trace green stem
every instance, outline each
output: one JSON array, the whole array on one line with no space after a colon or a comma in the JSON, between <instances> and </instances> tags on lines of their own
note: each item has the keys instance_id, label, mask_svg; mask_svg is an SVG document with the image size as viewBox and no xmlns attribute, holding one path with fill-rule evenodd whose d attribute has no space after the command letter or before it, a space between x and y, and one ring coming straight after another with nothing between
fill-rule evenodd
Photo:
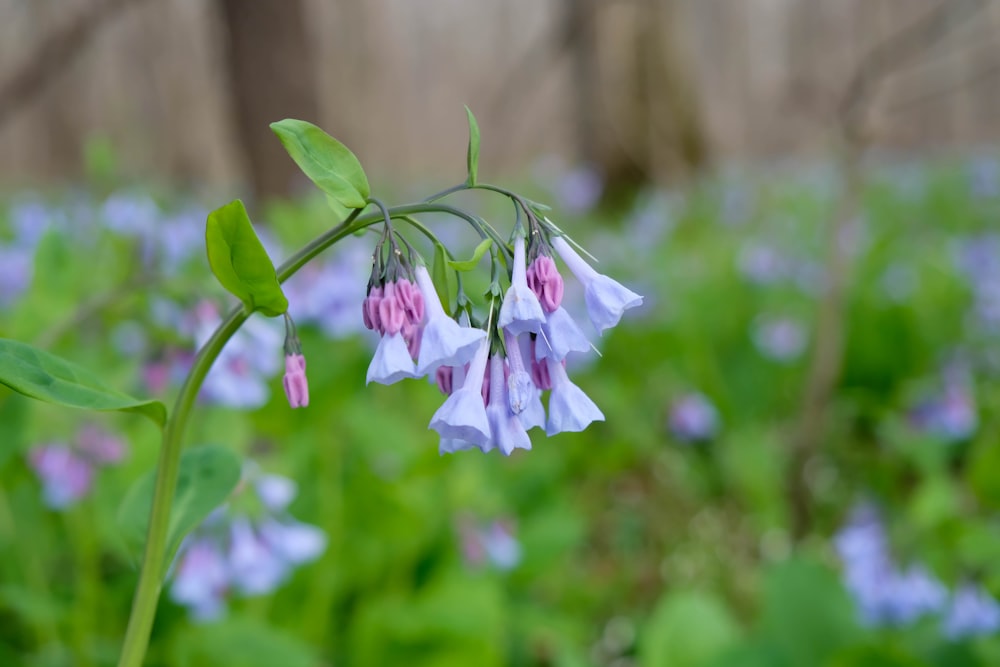
<instances>
[{"instance_id":1,"label":"green stem","mask_svg":"<svg viewBox=\"0 0 1000 667\"><path fill-rule=\"evenodd\" d=\"M192 368L183 384L165 428L159 458L145 549L137 588L118 667L140 667L145 655L167 564L167 535L171 508L178 477L183 434L199 390L212 365L226 344L251 314L242 304L232 310L197 354ZM340 224L307 244L275 270L280 283L285 281L324 250L343 238L382 220L382 211L363 216L359 208ZM427 203L421 203L389 208L388 212L393 217L432 212L441 212L464 215L451 207Z\"/></svg>"}]
</instances>

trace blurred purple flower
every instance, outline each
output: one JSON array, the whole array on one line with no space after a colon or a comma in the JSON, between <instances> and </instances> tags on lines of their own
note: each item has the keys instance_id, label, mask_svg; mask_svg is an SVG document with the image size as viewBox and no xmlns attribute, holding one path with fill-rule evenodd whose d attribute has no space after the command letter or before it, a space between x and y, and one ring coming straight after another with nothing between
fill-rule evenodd
<instances>
[{"instance_id":1,"label":"blurred purple flower","mask_svg":"<svg viewBox=\"0 0 1000 667\"><path fill-rule=\"evenodd\" d=\"M596 167L589 165L580 165L563 172L559 176L555 184L555 196L559 207L568 213L578 215L588 212L599 202L604 190L604 181L600 172Z\"/></svg>"},{"instance_id":2,"label":"blurred purple flower","mask_svg":"<svg viewBox=\"0 0 1000 667\"><path fill-rule=\"evenodd\" d=\"M317 527L297 521L286 512L297 491L295 482L278 475L261 473L256 465L248 464L244 469L244 477L227 504L214 511L183 543L177 557L177 565L170 591L172 600L187 607L195 621L215 620L225 612L227 595L235 593L245 596L269 594L286 581L296 567L317 559L327 548L327 535ZM252 514L244 510L248 503L260 508Z\"/></svg>"},{"instance_id":3,"label":"blurred purple flower","mask_svg":"<svg viewBox=\"0 0 1000 667\"><path fill-rule=\"evenodd\" d=\"M977 406L972 392L971 383L966 371L958 366L952 366L944 372L944 389L941 395L924 401L916 406L910 413L911 423L917 428L948 442L962 441L974 435L978 428Z\"/></svg>"},{"instance_id":4,"label":"blurred purple flower","mask_svg":"<svg viewBox=\"0 0 1000 667\"><path fill-rule=\"evenodd\" d=\"M762 315L755 319L751 333L751 337L756 347L761 354L772 360L780 362L791 362L798 358L806 348L807 338L804 326L797 321L786 317L774 317Z\"/></svg>"},{"instance_id":5,"label":"blurred purple flower","mask_svg":"<svg viewBox=\"0 0 1000 667\"><path fill-rule=\"evenodd\" d=\"M314 323L329 337L337 339L364 332L363 324L358 320L357 313L361 311L364 293L356 287L365 284L371 267L371 254L359 246L352 245L336 249L331 258L318 263L310 263L283 285L290 302L294 304L296 321L300 323Z\"/></svg>"},{"instance_id":6,"label":"blurred purple flower","mask_svg":"<svg viewBox=\"0 0 1000 667\"><path fill-rule=\"evenodd\" d=\"M50 508L58 510L71 506L88 494L92 485L94 473L94 465L67 445L52 443L33 448L29 453L29 463L42 483L44 501Z\"/></svg>"},{"instance_id":7,"label":"blurred purple flower","mask_svg":"<svg viewBox=\"0 0 1000 667\"><path fill-rule=\"evenodd\" d=\"M835 538L835 546L842 563L845 587L854 599L863 623L871 627L908 625L925 616L940 613L948 598L945 586L921 565L912 565L904 571L899 569L892 558L886 533L877 509L869 503L861 503L853 509L848 521Z\"/></svg>"},{"instance_id":8,"label":"blurred purple flower","mask_svg":"<svg viewBox=\"0 0 1000 667\"><path fill-rule=\"evenodd\" d=\"M768 285L776 283L784 279L789 275L790 263L782 253L772 246L750 240L741 248L737 262L740 273L751 283L762 285Z\"/></svg>"},{"instance_id":9,"label":"blurred purple flower","mask_svg":"<svg viewBox=\"0 0 1000 667\"><path fill-rule=\"evenodd\" d=\"M963 584L956 590L949 603L942 622L942 628L946 637L953 640L959 640L972 637L995 635L1000 629L1000 604L981 587L968 584Z\"/></svg>"},{"instance_id":10,"label":"blurred purple flower","mask_svg":"<svg viewBox=\"0 0 1000 667\"><path fill-rule=\"evenodd\" d=\"M488 564L502 571L512 570L522 561L522 546L516 538L513 522L506 520L497 520L486 523L477 522L469 517L463 517L459 522L458 530L464 559L468 565L476 567Z\"/></svg>"},{"instance_id":11,"label":"blurred purple flower","mask_svg":"<svg viewBox=\"0 0 1000 667\"><path fill-rule=\"evenodd\" d=\"M11 306L31 284L34 263L32 250L14 246L0 246L0 306L5 307Z\"/></svg>"},{"instance_id":12,"label":"blurred purple flower","mask_svg":"<svg viewBox=\"0 0 1000 667\"><path fill-rule=\"evenodd\" d=\"M994 156L979 156L970 161L967 166L967 175L971 192L974 197L981 198L995 198L1000 196L1000 162Z\"/></svg>"},{"instance_id":13,"label":"blurred purple flower","mask_svg":"<svg viewBox=\"0 0 1000 667\"><path fill-rule=\"evenodd\" d=\"M702 393L692 392L679 397L671 406L668 419L668 428L675 437L684 443L692 443L706 441L715 437L719 428L719 416L715 407Z\"/></svg>"}]
</instances>

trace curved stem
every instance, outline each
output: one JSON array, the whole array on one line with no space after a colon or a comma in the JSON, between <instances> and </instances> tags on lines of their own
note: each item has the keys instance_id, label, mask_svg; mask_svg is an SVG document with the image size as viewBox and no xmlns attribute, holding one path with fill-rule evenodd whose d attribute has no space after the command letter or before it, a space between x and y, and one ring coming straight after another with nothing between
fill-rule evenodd
<instances>
[{"instance_id":1,"label":"curved stem","mask_svg":"<svg viewBox=\"0 0 1000 667\"><path fill-rule=\"evenodd\" d=\"M199 390L212 365L228 341L252 314L241 304L232 310L196 355L192 368L184 382L165 427L158 463L146 543L139 580L118 665L122 667L140 667L145 655L167 564L167 537L171 508L178 477L183 434ZM284 282L320 253L341 239L382 220L382 212L361 215L361 209L357 209L340 224L311 241L276 269L278 282ZM417 213L442 212L467 217L466 213L451 207L425 202L386 209L392 217L401 217Z\"/></svg>"}]
</instances>

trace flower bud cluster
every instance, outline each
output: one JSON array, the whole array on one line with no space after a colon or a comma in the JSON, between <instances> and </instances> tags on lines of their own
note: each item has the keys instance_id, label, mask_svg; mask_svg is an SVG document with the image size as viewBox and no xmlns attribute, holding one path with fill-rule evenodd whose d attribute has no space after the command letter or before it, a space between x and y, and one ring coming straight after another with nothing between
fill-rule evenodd
<instances>
[{"instance_id":1,"label":"flower bud cluster","mask_svg":"<svg viewBox=\"0 0 1000 667\"><path fill-rule=\"evenodd\" d=\"M509 456L515 449L531 449L530 428L541 428L550 436L563 431L580 431L605 417L595 403L568 378L565 359L572 353L587 353L593 348L588 338L562 305L564 283L553 254L557 254L583 286L589 318L599 333L617 324L625 310L641 304L643 298L591 267L552 224L529 213L529 235L519 224L510 247L504 248L509 286L504 292L491 285L486 317L479 321L468 302L454 317L447 313L428 271L409 245L405 254L392 242L396 235L388 226L373 256L373 268L362 310L364 325L382 337L367 372L367 381L390 384L403 379L429 376L448 397L431 419L430 428L440 433L440 453L476 448L486 452L496 449ZM494 275L500 274L498 260L494 255ZM541 398L548 391L548 414Z\"/></svg>"}]
</instances>

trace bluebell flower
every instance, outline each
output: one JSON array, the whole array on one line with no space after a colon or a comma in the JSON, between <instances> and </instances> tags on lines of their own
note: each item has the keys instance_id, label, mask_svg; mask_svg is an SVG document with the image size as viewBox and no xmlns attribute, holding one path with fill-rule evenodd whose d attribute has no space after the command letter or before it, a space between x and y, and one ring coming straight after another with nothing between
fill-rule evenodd
<instances>
[{"instance_id":1,"label":"bluebell flower","mask_svg":"<svg viewBox=\"0 0 1000 667\"><path fill-rule=\"evenodd\" d=\"M799 358L805 349L807 341L806 330L801 323L793 319L785 317L774 317L761 315L755 319L752 329L751 337L756 347L761 354L772 360L787 363Z\"/></svg>"},{"instance_id":2,"label":"bluebell flower","mask_svg":"<svg viewBox=\"0 0 1000 667\"><path fill-rule=\"evenodd\" d=\"M490 359L490 394L486 412L491 434L489 442L482 448L485 453L495 447L508 457L516 448L531 450L531 441L524 427L512 409L512 404L523 399L526 403L528 398L526 394L512 402L508 395L508 388L505 379L505 361L502 356L496 355ZM517 404L523 409L525 405Z\"/></svg>"},{"instance_id":3,"label":"bluebell flower","mask_svg":"<svg viewBox=\"0 0 1000 667\"><path fill-rule=\"evenodd\" d=\"M497 323L499 327L507 330L516 335L529 332L538 333L545 319L545 315L538 298L528 284L524 237L519 235L514 240L514 255L512 269L511 284L505 294Z\"/></svg>"},{"instance_id":4,"label":"bluebell flower","mask_svg":"<svg viewBox=\"0 0 1000 667\"><path fill-rule=\"evenodd\" d=\"M444 449L444 442L456 440L484 448L489 445L491 438L491 430L482 395L482 387L489 351L489 342L484 338L480 343L461 387L454 391L433 415L429 427L438 432L442 439L442 449L448 452L454 449Z\"/></svg>"},{"instance_id":5,"label":"bluebell flower","mask_svg":"<svg viewBox=\"0 0 1000 667\"><path fill-rule=\"evenodd\" d=\"M0 306L9 307L26 291L32 282L34 262L32 250L15 246L4 247L0 245Z\"/></svg>"},{"instance_id":6,"label":"bluebell flower","mask_svg":"<svg viewBox=\"0 0 1000 667\"><path fill-rule=\"evenodd\" d=\"M584 287L587 310L592 323L599 333L618 324L625 310L641 305L643 298L609 277L596 271L561 237L555 237L552 242L553 247Z\"/></svg>"},{"instance_id":7,"label":"bluebell flower","mask_svg":"<svg viewBox=\"0 0 1000 667\"><path fill-rule=\"evenodd\" d=\"M578 432L583 430L593 421L604 421L604 415L594 402L578 387L571 382L562 363L549 359L545 361L552 384L548 407L549 411L546 432L549 436L562 432Z\"/></svg>"},{"instance_id":8,"label":"bluebell flower","mask_svg":"<svg viewBox=\"0 0 1000 667\"><path fill-rule=\"evenodd\" d=\"M440 366L458 366L469 362L475 354L481 341L486 337L486 332L480 329L463 326L447 315L439 299L430 276L426 268L422 266L415 269L415 277L425 304L425 318L417 365L417 375L431 374Z\"/></svg>"},{"instance_id":9,"label":"bluebell flower","mask_svg":"<svg viewBox=\"0 0 1000 667\"><path fill-rule=\"evenodd\" d=\"M541 358L551 358L557 361L562 361L572 352L588 352L593 348L589 340L574 320L564 308L560 307L552 312L548 313L542 326L539 338L543 343L538 347Z\"/></svg>"},{"instance_id":10,"label":"bluebell flower","mask_svg":"<svg viewBox=\"0 0 1000 667\"><path fill-rule=\"evenodd\" d=\"M222 616L226 608L226 596L231 585L228 561L220 545L212 538L205 537L185 540L181 547L183 555L177 567L170 590L170 598L175 602L188 608L193 620L203 622L214 620Z\"/></svg>"}]
</instances>

